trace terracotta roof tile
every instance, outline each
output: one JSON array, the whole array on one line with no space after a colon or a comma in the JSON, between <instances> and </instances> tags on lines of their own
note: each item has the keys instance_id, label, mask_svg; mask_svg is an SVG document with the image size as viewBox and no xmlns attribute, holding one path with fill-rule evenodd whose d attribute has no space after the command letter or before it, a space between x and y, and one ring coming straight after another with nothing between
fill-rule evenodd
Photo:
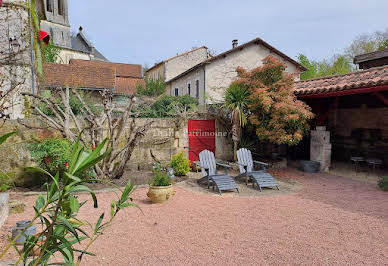
<instances>
[{"instance_id":1,"label":"terracotta roof tile","mask_svg":"<svg viewBox=\"0 0 388 266\"><path fill-rule=\"evenodd\" d=\"M144 79L134 78L117 77L116 80L116 88L114 92L116 94L126 94L124 95L131 94L135 94L136 92L136 88L138 84L138 83L145 84L145 83Z\"/></svg>"},{"instance_id":2,"label":"terracotta roof tile","mask_svg":"<svg viewBox=\"0 0 388 266\"><path fill-rule=\"evenodd\" d=\"M65 87L94 89L113 89L115 83L114 70L111 68L91 67L87 67L75 65L45 63L44 68L45 86L50 88L57 87Z\"/></svg>"},{"instance_id":3,"label":"terracotta roof tile","mask_svg":"<svg viewBox=\"0 0 388 266\"><path fill-rule=\"evenodd\" d=\"M70 64L75 65L91 67L97 67L104 68L108 67L112 68L116 70L116 75L122 77L143 78L142 71L142 66L140 65L130 64L116 63L97 61L92 61L76 59L72 59L71 61L70 59Z\"/></svg>"},{"instance_id":4,"label":"terracotta roof tile","mask_svg":"<svg viewBox=\"0 0 388 266\"><path fill-rule=\"evenodd\" d=\"M355 88L359 88L382 85L388 85L388 65L385 66L377 67L355 72L343 75L338 75L326 77L307 80L295 82L295 94L298 95L316 94L326 92L331 92L345 90Z\"/></svg>"}]
</instances>

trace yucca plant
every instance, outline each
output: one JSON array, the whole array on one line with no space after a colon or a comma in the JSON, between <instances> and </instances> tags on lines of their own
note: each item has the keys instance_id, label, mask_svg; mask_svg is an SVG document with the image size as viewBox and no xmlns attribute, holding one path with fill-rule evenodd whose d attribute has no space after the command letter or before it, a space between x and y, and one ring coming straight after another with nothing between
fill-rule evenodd
<instances>
[{"instance_id":1,"label":"yucca plant","mask_svg":"<svg viewBox=\"0 0 388 266\"><path fill-rule=\"evenodd\" d=\"M231 113L232 131L232 139L234 143L234 160L237 161L237 157L236 153L241 136L241 128L247 124L247 116L249 104L250 92L248 89L243 87L238 84L233 84L226 90L225 97L225 101L223 106Z\"/></svg>"},{"instance_id":2,"label":"yucca plant","mask_svg":"<svg viewBox=\"0 0 388 266\"><path fill-rule=\"evenodd\" d=\"M48 176L51 180L51 184L46 184L47 192L45 196L39 195L33 208L35 212L34 216L28 227L12 240L0 255L0 260L13 245L17 251L15 244L17 239L24 234L25 230L38 221L42 226L42 232L37 235L28 237L21 251L19 251L19 259L16 263L17 266L21 261L25 265L30 254L37 254L28 265L47 265L54 255L57 261L60 253L63 258L63 265L79 265L84 255L95 256L87 250L104 231L110 226L112 221L119 211L130 206L136 206L132 201L130 195L133 190L133 185L128 182L117 201L112 201L111 206L109 219L104 222L104 213L101 214L97 222L93 225L88 221L82 221L77 218L80 209L86 202L79 202L77 194L81 192L89 193L94 203L94 208L98 207L97 198L95 194L85 183L99 180L87 180L79 178L84 172L106 157L110 153L110 149L102 152L108 140L106 139L96 147L94 151L89 153L85 151L85 147L80 142L79 136L72 149L71 160L63 176L62 182L59 181L59 172L54 176L45 170L40 168L29 167L28 170L34 171L38 171ZM78 244L87 242L83 249L79 248ZM90 230L85 229L90 226Z\"/></svg>"}]
</instances>

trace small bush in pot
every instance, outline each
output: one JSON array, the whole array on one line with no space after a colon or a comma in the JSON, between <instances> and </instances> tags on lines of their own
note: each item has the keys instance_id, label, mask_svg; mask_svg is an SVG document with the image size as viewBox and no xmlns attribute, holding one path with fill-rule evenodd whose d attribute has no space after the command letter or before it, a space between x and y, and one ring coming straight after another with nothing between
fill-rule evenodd
<instances>
[{"instance_id":1,"label":"small bush in pot","mask_svg":"<svg viewBox=\"0 0 388 266\"><path fill-rule=\"evenodd\" d=\"M380 188L384 191L388 191L388 176L382 176L379 181L378 184Z\"/></svg>"},{"instance_id":2,"label":"small bush in pot","mask_svg":"<svg viewBox=\"0 0 388 266\"><path fill-rule=\"evenodd\" d=\"M154 163L153 170L154 176L150 182L150 186L147 195L151 200L154 203L162 203L166 201L172 197L175 193L175 191L171 184L170 178L168 176L166 172L166 168L165 170L160 163L156 163L155 165Z\"/></svg>"},{"instance_id":3,"label":"small bush in pot","mask_svg":"<svg viewBox=\"0 0 388 266\"><path fill-rule=\"evenodd\" d=\"M174 155L173 156L170 165L174 170L174 174L177 176L184 176L191 170L190 167L190 163L189 159L186 158L185 153L186 152L182 151Z\"/></svg>"}]
</instances>

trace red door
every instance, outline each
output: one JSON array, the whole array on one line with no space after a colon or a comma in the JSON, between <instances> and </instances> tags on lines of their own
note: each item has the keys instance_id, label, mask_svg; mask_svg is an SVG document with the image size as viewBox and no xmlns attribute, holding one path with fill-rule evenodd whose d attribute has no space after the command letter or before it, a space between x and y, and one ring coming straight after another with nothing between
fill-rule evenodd
<instances>
[{"instance_id":1,"label":"red door","mask_svg":"<svg viewBox=\"0 0 388 266\"><path fill-rule=\"evenodd\" d=\"M189 120L188 123L189 148L189 159L191 162L198 161L200 157L198 157L200 152L206 149L215 153L216 148L215 143L215 137L216 133L215 126L215 120Z\"/></svg>"}]
</instances>

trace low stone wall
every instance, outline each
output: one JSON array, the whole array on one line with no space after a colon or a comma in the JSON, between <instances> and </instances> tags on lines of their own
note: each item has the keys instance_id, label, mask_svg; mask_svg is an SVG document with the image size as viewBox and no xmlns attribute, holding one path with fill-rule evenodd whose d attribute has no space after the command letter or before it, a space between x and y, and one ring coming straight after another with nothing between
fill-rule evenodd
<instances>
[{"instance_id":1,"label":"low stone wall","mask_svg":"<svg viewBox=\"0 0 388 266\"><path fill-rule=\"evenodd\" d=\"M173 155L181 151L185 151L188 158L188 121L178 122L172 118L155 119L137 118L136 125L142 125L152 120L153 124L144 137L138 144L134 150L130 160L127 166L127 170L134 170L151 169L152 165L156 160L165 163L169 162ZM25 166L29 166L34 165L26 145L34 141L34 139L42 139L55 136L60 136L59 132L45 128L45 125L35 120L30 119L21 122L25 124L33 125L40 129L28 129L15 121L7 121L0 129L0 135L13 131L18 133L12 137L0 146L0 166L3 171L9 172L13 172ZM216 157L223 160L232 160L233 154L231 138L222 134L216 134ZM216 122L216 132L226 131L220 123Z\"/></svg>"},{"instance_id":2,"label":"low stone wall","mask_svg":"<svg viewBox=\"0 0 388 266\"><path fill-rule=\"evenodd\" d=\"M5 193L0 193L0 228L1 228L7 218L9 214L9 194Z\"/></svg>"}]
</instances>

